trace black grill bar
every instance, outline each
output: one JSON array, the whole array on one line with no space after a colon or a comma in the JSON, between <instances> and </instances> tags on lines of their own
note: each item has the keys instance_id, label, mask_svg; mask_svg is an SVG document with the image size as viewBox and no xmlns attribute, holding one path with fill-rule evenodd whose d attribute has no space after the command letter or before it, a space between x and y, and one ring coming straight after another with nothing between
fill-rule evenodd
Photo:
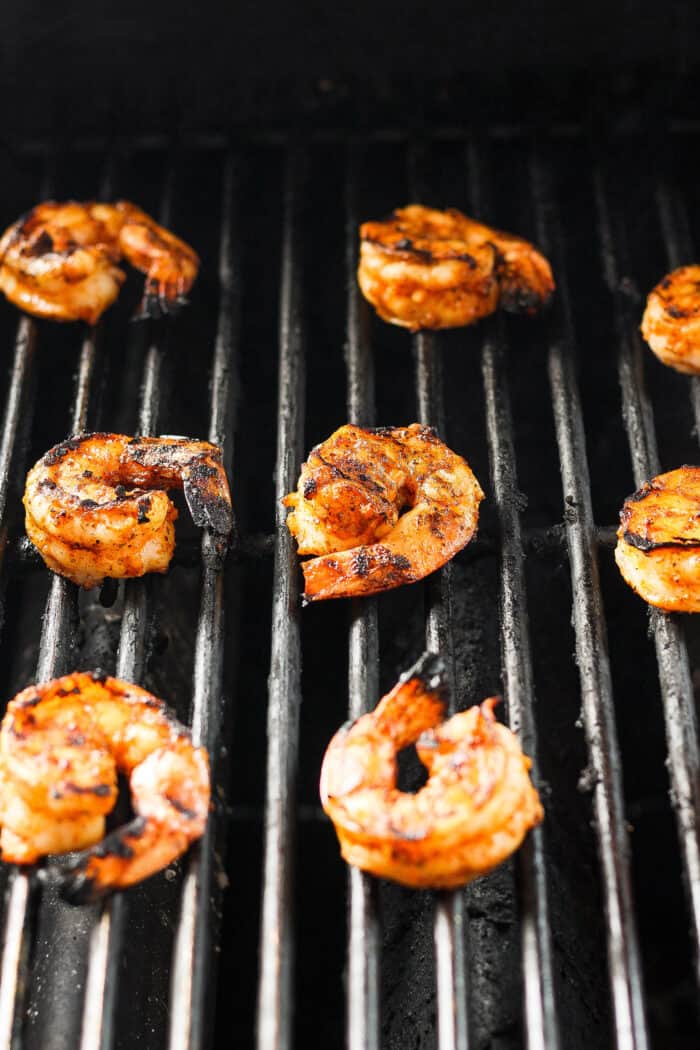
<instances>
[{"instance_id":1,"label":"black grill bar","mask_svg":"<svg viewBox=\"0 0 700 1050\"><path fill-rule=\"evenodd\" d=\"M684 631L680 620L650 608L650 624L654 635L666 730L672 805L676 816L689 901L696 958L696 976L700 982L700 849L698 819L700 761L693 690ZM595 169L595 186L598 223L605 278L613 299L619 342L619 373L623 402L623 414L629 442L635 485L639 486L658 472L660 468L652 411L643 380L642 347L637 328L637 318L631 315L631 305L623 292L622 275L630 272L625 229L621 221L613 222L608 202L607 183L603 167L599 162Z\"/></svg>"},{"instance_id":2,"label":"black grill bar","mask_svg":"<svg viewBox=\"0 0 700 1050\"><path fill-rule=\"evenodd\" d=\"M91 931L86 992L83 1008L80 1050L109 1050L115 1039L115 1012L118 978L118 964L127 911L125 897L120 893L114 893L102 906L99 919ZM147 608L150 583L143 579L134 579L124 583L124 601L115 676L137 684L144 676L146 660ZM139 408L138 433L149 436L156 431L160 399L160 378L163 352L158 338L149 345L145 360ZM166 174L159 217L160 223L169 226L174 182L174 167L171 163Z\"/></svg>"},{"instance_id":3,"label":"black grill bar","mask_svg":"<svg viewBox=\"0 0 700 1050\"><path fill-rule=\"evenodd\" d=\"M214 875L213 860L216 813L212 813L201 843L190 856L183 889L181 910L175 942L171 983L169 1041L169 1050L194 1050L204 1045L207 1020L206 1007L210 989L213 930L212 897ZM221 696L224 647L224 551L221 541L206 529L202 538L203 581L195 651L193 690L192 736L195 744L207 746L212 768L212 783L217 784L216 772L225 699ZM233 210L237 194L236 163L233 154L229 152L224 171L221 213L222 232L219 262L220 304L212 373L209 440L224 449L224 463L228 476L232 477L232 439L234 426L232 388L236 389L236 351L239 306L237 284L238 271L233 252L236 241L236 228Z\"/></svg>"},{"instance_id":4,"label":"black grill bar","mask_svg":"<svg viewBox=\"0 0 700 1050\"><path fill-rule=\"evenodd\" d=\"M301 280L298 231L302 156L300 148L292 146L286 159L279 329L279 370L276 487L276 529L272 616L271 662L268 695L268 742L264 853L264 874L260 947L260 973L257 1010L257 1050L287 1050L291 1041L291 990L293 963L292 896L292 861L301 687L300 612L297 558L293 539L285 524L286 514L279 500L296 486L300 460L304 411L304 355L300 293Z\"/></svg>"},{"instance_id":5,"label":"black grill bar","mask_svg":"<svg viewBox=\"0 0 700 1050\"><path fill-rule=\"evenodd\" d=\"M504 326L499 317L488 329L482 345L482 367L491 476L501 535L501 640L504 689L510 728L519 734L524 751L532 758L534 779L538 780L538 741L535 714L535 699L525 576L523 540L518 501L519 495L513 425L507 371L508 348ZM557 1050L560 1042L554 995L554 982L545 852L544 829L539 826L529 834L519 853L522 952L527 1045L538 1050ZM467 165L470 206L476 216L488 215L490 202L486 199L485 151L473 140L467 148Z\"/></svg>"},{"instance_id":6,"label":"black grill bar","mask_svg":"<svg viewBox=\"0 0 700 1050\"><path fill-rule=\"evenodd\" d=\"M530 173L538 242L551 261L559 283L549 346L548 367L564 492L566 528L571 572L576 649L582 696L582 708L591 768L595 776L594 800L607 924L608 962L618 1050L644 1050L648 1041L644 1012L642 972L631 887L629 842L625 819L621 761L615 726L612 689L603 606L599 581L589 475L581 404L575 372L574 341L560 223L549 173L533 150L531 157Z\"/></svg>"},{"instance_id":7,"label":"black grill bar","mask_svg":"<svg viewBox=\"0 0 700 1050\"><path fill-rule=\"evenodd\" d=\"M468 932L465 914L465 900L463 890L439 892L436 896L434 930L437 992L438 1050L466 1050L469 1044L467 973L465 957L465 942ZM427 607L426 628L426 646L430 651L442 653L447 667L449 686L449 712L454 713L456 698L451 617L451 594L452 566L448 563L438 575L425 582ZM432 333L421 332L414 337L418 418L421 423L435 426L442 438L446 437L440 349Z\"/></svg>"},{"instance_id":8,"label":"black grill bar","mask_svg":"<svg viewBox=\"0 0 700 1050\"><path fill-rule=\"evenodd\" d=\"M348 936L347 1050L379 1050L379 962L380 940L375 879L354 867L348 866L349 901ZM369 330L369 312L357 283L358 206L357 189L360 180L358 147L350 147L347 160L345 241L347 294L347 335L346 352L348 421L357 425L370 426L375 423L374 373ZM350 611L348 671L349 719L354 720L375 706L379 697L379 651L377 606L375 597L353 600Z\"/></svg>"},{"instance_id":9,"label":"black grill bar","mask_svg":"<svg viewBox=\"0 0 700 1050\"><path fill-rule=\"evenodd\" d=\"M7 914L7 930L2 962L0 1008L0 1045L3 1049L22 1046L22 1016L27 987L26 971L29 955L29 913L32 903L34 884L33 877L16 868L12 873ZM65 673L70 669L77 612L77 589L65 579L52 575L43 621L36 680L40 682ZM87 418L89 393L94 362L94 331L91 331L82 343L71 423L82 422Z\"/></svg>"},{"instance_id":10,"label":"black grill bar","mask_svg":"<svg viewBox=\"0 0 700 1050\"><path fill-rule=\"evenodd\" d=\"M37 324L24 315L18 323L13 362L4 415L2 435L0 443L0 558L4 558L7 537L5 515L10 478L10 472L16 452L16 448L21 415L25 404L28 379L36 349Z\"/></svg>"},{"instance_id":11,"label":"black grill bar","mask_svg":"<svg viewBox=\"0 0 700 1050\"><path fill-rule=\"evenodd\" d=\"M437 892L433 935L435 950L437 996L438 1050L467 1050L469 1043L469 1029L466 945L468 930L465 914L465 893L461 890ZM419 422L435 427L442 439L446 439L446 425L441 348L434 334L420 331L413 339L417 409ZM449 712L454 713L456 698L451 607L452 566L449 562L439 573L424 584L427 605L426 628L426 645L429 650L442 653L446 663L449 687ZM410 144L408 160L410 193L417 200L425 199L427 190L425 175L427 144L422 140Z\"/></svg>"}]
</instances>

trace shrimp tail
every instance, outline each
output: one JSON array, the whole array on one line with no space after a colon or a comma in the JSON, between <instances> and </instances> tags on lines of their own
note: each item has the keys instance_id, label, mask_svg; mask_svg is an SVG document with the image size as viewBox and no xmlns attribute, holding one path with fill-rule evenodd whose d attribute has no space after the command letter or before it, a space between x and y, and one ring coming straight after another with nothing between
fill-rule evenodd
<instances>
[{"instance_id":1,"label":"shrimp tail","mask_svg":"<svg viewBox=\"0 0 700 1050\"><path fill-rule=\"evenodd\" d=\"M196 466L190 475L184 478L183 489L186 502L195 524L200 527L207 527L217 534L225 536L233 531L233 514L230 502L226 497L219 492L216 483L212 484L212 478L207 475L200 475ZM206 468L199 468L200 471Z\"/></svg>"},{"instance_id":2,"label":"shrimp tail","mask_svg":"<svg viewBox=\"0 0 700 1050\"><path fill-rule=\"evenodd\" d=\"M547 281L547 274L534 265L523 267L522 260L515 261L497 251L497 265L496 270L500 287L499 304L506 312L517 314L523 313L532 316L547 307L552 297L554 286L551 278Z\"/></svg>"},{"instance_id":3,"label":"shrimp tail","mask_svg":"<svg viewBox=\"0 0 700 1050\"><path fill-rule=\"evenodd\" d=\"M132 316L132 322L140 322L150 320L160 320L178 315L183 308L189 304L189 299L184 295L180 295L170 298L162 294L156 289L151 289L147 287L140 302Z\"/></svg>"},{"instance_id":4,"label":"shrimp tail","mask_svg":"<svg viewBox=\"0 0 700 1050\"><path fill-rule=\"evenodd\" d=\"M400 675L399 683L403 685L415 680L419 682L424 692L432 694L444 699L448 693L447 670L445 662L441 655L426 650L412 666Z\"/></svg>"},{"instance_id":5,"label":"shrimp tail","mask_svg":"<svg viewBox=\"0 0 700 1050\"><path fill-rule=\"evenodd\" d=\"M98 844L77 854L69 861L63 864L49 866L49 870L58 883L61 897L69 903L76 905L96 903L113 890L118 880L114 876L124 870L133 859L136 852L135 847L146 831L147 821L141 817L137 817L128 823L114 830Z\"/></svg>"}]
</instances>

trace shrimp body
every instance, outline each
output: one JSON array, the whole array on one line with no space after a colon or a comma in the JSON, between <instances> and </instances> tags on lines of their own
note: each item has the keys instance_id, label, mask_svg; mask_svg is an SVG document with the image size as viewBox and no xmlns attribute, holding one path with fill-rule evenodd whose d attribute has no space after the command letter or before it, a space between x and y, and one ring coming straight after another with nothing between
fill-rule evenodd
<instances>
[{"instance_id":1,"label":"shrimp body","mask_svg":"<svg viewBox=\"0 0 700 1050\"><path fill-rule=\"evenodd\" d=\"M167 570L175 545L174 522L177 512L164 489L182 488L195 523L223 534L230 532L232 521L230 494L219 448L207 442L171 437L132 438L126 435L98 433L81 435L63 442L46 453L28 473L24 496L27 534L51 569L88 589L108 577L130 577Z\"/></svg>"},{"instance_id":2,"label":"shrimp body","mask_svg":"<svg viewBox=\"0 0 700 1050\"><path fill-rule=\"evenodd\" d=\"M113 678L79 672L22 691L9 704L0 731L0 847L4 861L29 865L44 855L79 849L85 851L60 870L65 895L78 903L96 899L110 889L128 886L162 869L183 853L204 832L210 801L209 767L206 750L193 747L188 731L171 716L162 701L137 686ZM116 805L118 772L128 776L135 819L104 837L105 817Z\"/></svg>"},{"instance_id":3,"label":"shrimp body","mask_svg":"<svg viewBox=\"0 0 700 1050\"><path fill-rule=\"evenodd\" d=\"M123 200L113 204L71 201L64 203L49 201L38 205L8 228L0 241L0 290L19 307L37 316L62 321L84 320L93 325L116 298L125 276L117 264L122 257L146 274L145 292L138 316L156 316L173 312L182 304L197 275L200 260L191 248L134 205Z\"/></svg>"},{"instance_id":4,"label":"shrimp body","mask_svg":"<svg viewBox=\"0 0 700 1050\"><path fill-rule=\"evenodd\" d=\"M652 479L626 500L620 515L621 521L615 553L616 562L624 579L648 603L670 612L700 612L700 467L683 466Z\"/></svg>"},{"instance_id":5,"label":"shrimp body","mask_svg":"<svg viewBox=\"0 0 700 1050\"><path fill-rule=\"evenodd\" d=\"M522 753L515 736L493 718L494 697L443 722L444 668L439 657L426 653L374 710L339 731L329 745L323 763L320 789L323 808L334 822L345 861L370 873L413 887L447 888L462 885L500 864L519 846L528 830L540 822L544 813L528 773L531 762ZM415 794L397 790L397 751L415 742L418 756L429 772L428 782Z\"/></svg>"},{"instance_id":6,"label":"shrimp body","mask_svg":"<svg viewBox=\"0 0 700 1050\"><path fill-rule=\"evenodd\" d=\"M511 312L534 313L546 304L555 288L549 262L527 241L476 222L455 209L442 211L415 204L396 210L388 220L363 223L360 230L361 241L358 280L363 293L384 320L414 330L447 328L468 325L495 311L498 305Z\"/></svg>"},{"instance_id":7,"label":"shrimp body","mask_svg":"<svg viewBox=\"0 0 700 1050\"><path fill-rule=\"evenodd\" d=\"M368 429L352 425L342 426L325 442L313 449L301 472L297 491L285 497L284 504L294 509L287 519L288 527L297 540L299 553L321 555L303 563L306 600L366 595L413 582L438 569L468 543L476 530L482 491L467 462L444 445L430 427L414 424L407 427Z\"/></svg>"},{"instance_id":8,"label":"shrimp body","mask_svg":"<svg viewBox=\"0 0 700 1050\"><path fill-rule=\"evenodd\" d=\"M664 278L649 294L641 327L642 333L652 350L662 362L681 372L693 374L700 373L700 265L688 265L675 270Z\"/></svg>"}]
</instances>

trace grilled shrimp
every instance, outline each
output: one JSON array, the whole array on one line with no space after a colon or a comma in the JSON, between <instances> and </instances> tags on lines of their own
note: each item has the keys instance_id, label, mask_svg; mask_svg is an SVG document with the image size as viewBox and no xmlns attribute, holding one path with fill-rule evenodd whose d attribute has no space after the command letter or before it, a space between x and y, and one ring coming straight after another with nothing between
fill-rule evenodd
<instances>
[{"instance_id":1,"label":"grilled shrimp","mask_svg":"<svg viewBox=\"0 0 700 1050\"><path fill-rule=\"evenodd\" d=\"M700 265L689 265L675 270L664 278L649 294L641 327L642 333L652 350L662 362L683 373L700 374Z\"/></svg>"},{"instance_id":2,"label":"grilled shrimp","mask_svg":"<svg viewBox=\"0 0 700 1050\"><path fill-rule=\"evenodd\" d=\"M182 304L197 275L200 260L192 249L133 204L122 200L113 204L71 201L64 203L49 201L38 205L8 228L0 241L0 288L11 302L37 316L62 321L84 320L92 325L115 300L125 276L117 264L122 257L146 274L144 296L137 316L158 316L174 312Z\"/></svg>"},{"instance_id":3,"label":"grilled shrimp","mask_svg":"<svg viewBox=\"0 0 700 1050\"><path fill-rule=\"evenodd\" d=\"M360 230L361 245L358 278L363 293L384 320L414 330L447 328L468 325L495 311L499 305L511 312L535 313L547 303L555 287L549 263L529 242L474 221L455 209L439 210L413 204L395 211L388 220L363 223Z\"/></svg>"},{"instance_id":4,"label":"grilled shrimp","mask_svg":"<svg viewBox=\"0 0 700 1050\"><path fill-rule=\"evenodd\" d=\"M334 823L345 861L364 870L412 887L448 888L462 885L497 866L519 846L528 830L540 822L544 813L529 777L530 760L524 756L513 733L494 719L494 697L443 722L444 668L441 658L426 653L372 711L340 729L328 747L322 767L320 791L323 807ZM412 743L430 775L426 783L415 795L397 790L397 752Z\"/></svg>"},{"instance_id":5,"label":"grilled shrimp","mask_svg":"<svg viewBox=\"0 0 700 1050\"><path fill-rule=\"evenodd\" d=\"M620 515L621 521L615 553L616 562L624 579L647 602L669 612L700 612L700 467L683 466L677 469L655 477L626 499Z\"/></svg>"},{"instance_id":6,"label":"grilled shrimp","mask_svg":"<svg viewBox=\"0 0 700 1050\"><path fill-rule=\"evenodd\" d=\"M83 848L81 855L59 868L65 895L75 903L93 901L111 889L129 886L169 865L203 834L211 799L207 751L192 746L189 732L170 715L163 702L137 686L111 677L79 672L23 690L10 703L0 729L0 846L4 861L27 865L48 854ZM128 776L135 819L105 836L105 817L116 805L118 772Z\"/></svg>"},{"instance_id":7,"label":"grilled shrimp","mask_svg":"<svg viewBox=\"0 0 700 1050\"><path fill-rule=\"evenodd\" d=\"M298 553L321 555L303 563L306 601L366 595L414 582L438 569L468 543L476 531L482 491L467 462L444 445L431 428L416 423L407 427L367 429L352 425L343 426L312 451L307 462L303 464L297 490L282 501L293 510L287 518L287 526L298 542Z\"/></svg>"},{"instance_id":8,"label":"grilled shrimp","mask_svg":"<svg viewBox=\"0 0 700 1050\"><path fill-rule=\"evenodd\" d=\"M24 496L26 532L50 569L88 589L108 577L131 577L167 570L175 545L174 521L178 514L164 488L182 488L195 523L225 536L232 527L231 501L220 448L207 442L175 437L136 437L107 433L93 433L68 439L48 451L28 473Z\"/></svg>"}]
</instances>

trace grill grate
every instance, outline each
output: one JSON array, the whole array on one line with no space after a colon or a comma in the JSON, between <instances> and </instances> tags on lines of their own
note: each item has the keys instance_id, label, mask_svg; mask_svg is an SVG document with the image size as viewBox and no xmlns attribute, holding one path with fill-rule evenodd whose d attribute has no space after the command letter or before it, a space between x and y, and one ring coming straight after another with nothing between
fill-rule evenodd
<instances>
[{"instance_id":1,"label":"grill grate","mask_svg":"<svg viewBox=\"0 0 700 1050\"><path fill-rule=\"evenodd\" d=\"M356 136L330 130L291 140L275 132L229 140L213 136L168 144L157 137L107 151L100 191L106 198L144 169L132 159L143 155L163 163L159 217L179 230L183 186L197 186L207 163L219 174L220 207L201 200L190 217L193 243L201 221L218 253L216 283L203 273L201 295L216 322L209 323L197 301L172 329L144 325L132 330L121 403L104 376L126 309L79 341L68 430L129 418L129 397L139 383L138 431L157 433L167 415L169 375L192 377L176 355L212 344L211 393L193 392L191 415L210 439L224 445L240 527L227 562L241 597L225 584L222 555L209 533L179 544L175 572L196 583L198 612L193 630L180 635L193 736L210 748L221 793L207 834L168 889L163 878L93 909L65 909L36 877L11 872L7 880L0 997L0 1049L147 1046L187 1050L236 1037L249 1046L256 1025L258 1050L339 1043L342 1025L304 1027L305 994L320 977L323 1017L346 1010L345 1043L352 1050L415 1044L457 1050L490 1045L536 1049L606 1045L635 1050L685 1034L654 1007L664 988L649 958L659 942L646 911L650 870L628 825L640 778L626 694L636 690L652 728L664 713L671 803L653 802L676 817L680 846L670 845L686 884L692 943L673 941L684 1004L700 931L700 860L697 819L698 758L692 673L699 640L692 624L656 613L649 615L660 693L621 649L645 646L640 607L610 570L612 503L657 470L695 452L700 386L661 373L636 334L640 310L633 283L689 259L693 240L687 196L670 161L638 190L658 231L644 266L635 257L631 206L622 200L641 136L628 157L587 139L578 125L564 124L537 136L513 125L467 132L453 125L417 136L394 129ZM458 708L502 687L508 720L532 756L548 817L510 865L462 893L408 894L347 871L347 939L320 932L317 952L330 945L329 961L310 960L305 926L317 911L343 922L336 848L330 829L312 850L309 836L320 818L313 785L323 747L337 723L366 711L424 644L447 654ZM341 423L408 422L430 422L475 465L489 496L479 538L439 575L393 596L300 611L298 559L278 499L294 487L305 450ZM412 337L413 371L408 368L409 337L372 320L355 282L358 221L404 196L457 204L534 237L553 261L559 289L550 318L530 325L497 318L471 331ZM17 326L0 448L0 512L4 533L5 649L25 630L24 594L43 573L22 544L16 494L29 458L36 379L52 366L41 355L55 332L22 317ZM138 681L168 671L154 638L154 620L168 619L166 581L146 579L102 595L117 674ZM70 584L52 578L41 628L37 680L69 670L89 649L76 624L87 606ZM153 955L163 972L159 1002L126 1019L127 964L140 966L133 944L150 909L164 925ZM591 429L606 426L591 404L591 369L619 402L632 465L616 464L607 483ZM568 653L547 656L546 624L558 649L575 646L586 754L574 726L557 723L557 689L574 689ZM559 731L571 765L587 760L589 796L571 797L572 784L551 782ZM684 430L657 447L655 410L672 392L685 398ZM550 580L555 607L570 575L572 631L536 603ZM601 327L615 356L609 367L590 343L593 321L581 319L605 295ZM582 248L571 203L593 207L594 243ZM260 315L277 297L278 356L261 345L270 333ZM268 578L272 586L271 610L238 627L238 601L260 611ZM274 369L278 369L274 490L264 490L263 467L273 467ZM304 884L313 866L329 880L323 900ZM262 700L269 653L266 728L246 699ZM684 127L667 135L673 157L695 133ZM32 674L9 656L3 686ZM72 985L54 975L66 953L78 975ZM103 143L75 143L70 156L101 155ZM227 893L221 927L222 855L228 837ZM335 335L345 306L345 377ZM259 904L257 1008L245 996L253 987ZM580 847L582 876L564 855L571 841ZM51 409L55 441L63 436L62 405ZM600 943L607 943L607 968L591 973ZM220 948L223 958L215 1017L212 990ZM256 240L282 228L273 249L262 252ZM518 179L515 204L502 193L510 178ZM543 443L541 482L527 457L538 455ZM268 277L279 240L279 283ZM592 819L599 867L595 865L586 819ZM642 738L642 755L658 755L658 745ZM328 247L327 276L315 255ZM267 747L265 763L246 736ZM320 287L328 290L328 304L313 302ZM536 502L524 509L520 484Z\"/></svg>"}]
</instances>

